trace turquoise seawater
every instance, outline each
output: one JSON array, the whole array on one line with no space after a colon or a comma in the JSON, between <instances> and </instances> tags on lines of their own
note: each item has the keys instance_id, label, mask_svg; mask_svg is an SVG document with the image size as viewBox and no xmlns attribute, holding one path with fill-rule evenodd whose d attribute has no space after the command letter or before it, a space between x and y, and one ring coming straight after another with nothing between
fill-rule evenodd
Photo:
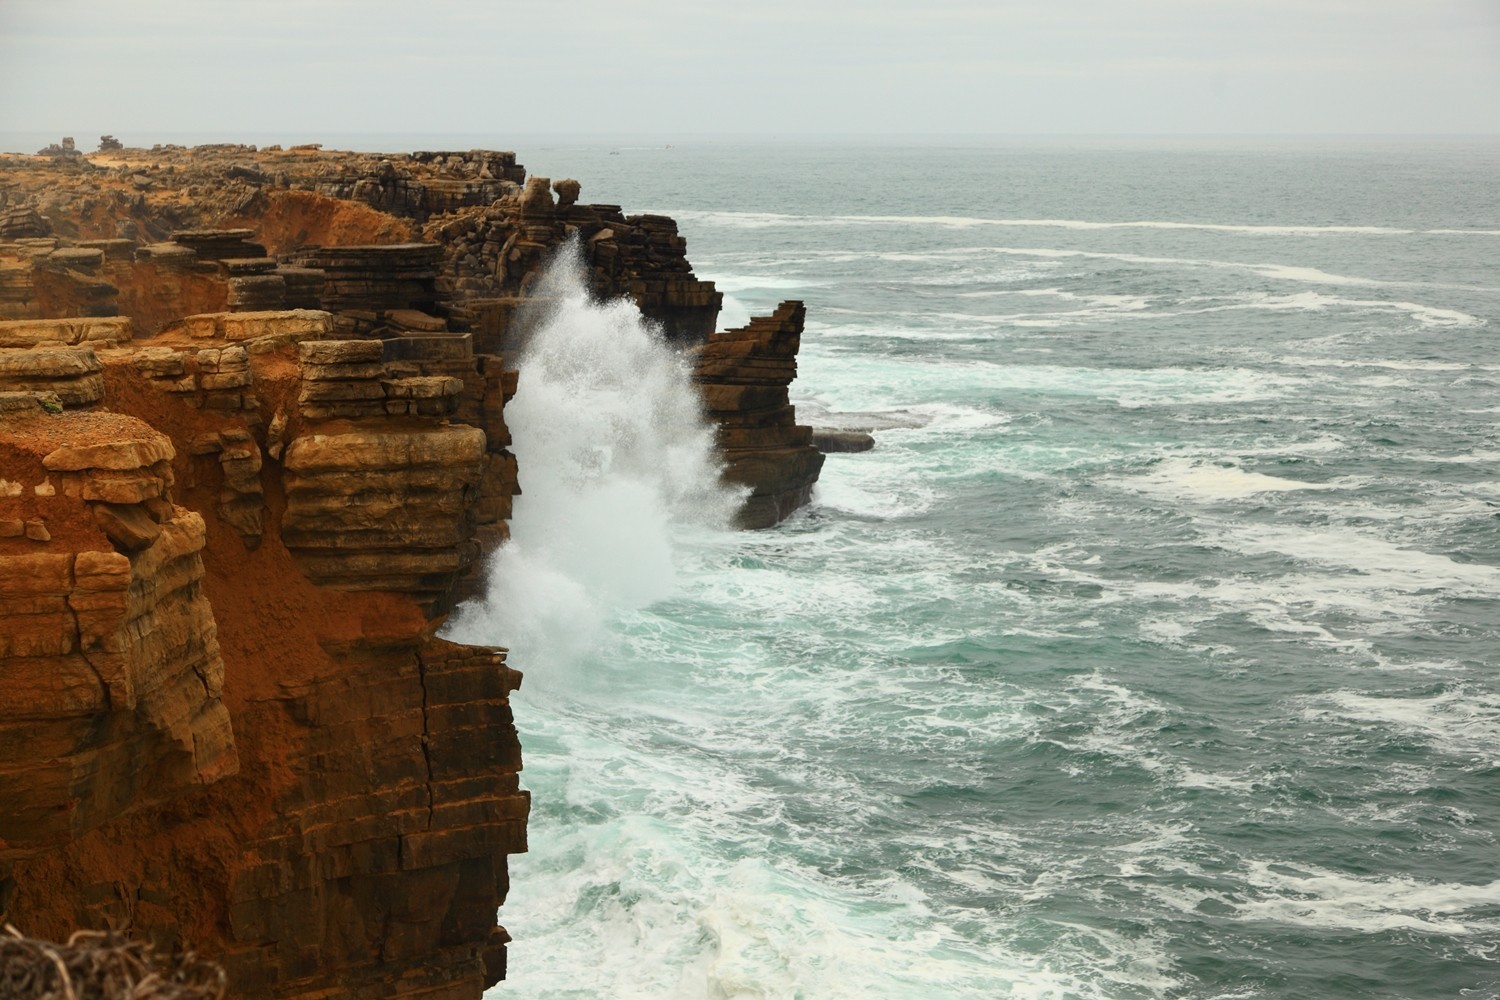
<instances>
[{"instance_id":1,"label":"turquoise seawater","mask_svg":"<svg viewBox=\"0 0 1500 1000\"><path fill-rule=\"evenodd\" d=\"M511 978L494 997L937 998L1414 998L1500 995L1500 237L1500 143L1226 141L931 144L534 145L517 150L533 173L581 178L585 199L676 216L699 274L719 281L730 323L794 297L810 307L794 398L804 423L874 429L874 452L829 456L813 505L773 531L737 533L647 517L633 494L568 521L522 496L515 518L579 540L569 583L594 611L515 648L527 683L514 701L533 801L530 854L513 859ZM542 471L518 429L522 484Z\"/></svg>"}]
</instances>

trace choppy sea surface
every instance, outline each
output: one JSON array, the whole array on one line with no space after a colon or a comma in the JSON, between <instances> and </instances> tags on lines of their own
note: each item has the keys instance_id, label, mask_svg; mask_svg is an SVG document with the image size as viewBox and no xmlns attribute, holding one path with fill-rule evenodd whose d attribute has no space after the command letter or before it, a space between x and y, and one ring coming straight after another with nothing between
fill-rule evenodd
<instances>
[{"instance_id":1,"label":"choppy sea surface","mask_svg":"<svg viewBox=\"0 0 1500 1000\"><path fill-rule=\"evenodd\" d=\"M517 441L523 488L514 523L523 552L565 551L511 595L460 618L463 636L511 643L527 683L515 701L533 804L530 854L513 859L511 977L495 998L1415 998L1500 997L1500 145L1493 141L1099 141L972 144L541 144L519 150L531 172L582 179L585 199L674 215L699 274L719 282L729 325L793 297L810 306L794 398L803 423L873 430L874 452L828 457L813 505L773 531L734 534L682 512L682 490L665 499L626 444L639 441L640 379L594 381L565 403L518 395ZM569 411L605 414L567 446L535 451L539 422ZM591 478L607 490L577 509L550 499ZM549 593L577 614L535 611Z\"/></svg>"}]
</instances>

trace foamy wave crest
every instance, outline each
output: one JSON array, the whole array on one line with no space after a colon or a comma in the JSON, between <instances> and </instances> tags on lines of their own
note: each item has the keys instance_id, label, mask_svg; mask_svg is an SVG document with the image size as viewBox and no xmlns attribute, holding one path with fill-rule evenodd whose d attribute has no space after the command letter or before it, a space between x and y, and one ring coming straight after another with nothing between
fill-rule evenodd
<instances>
[{"instance_id":1,"label":"foamy wave crest","mask_svg":"<svg viewBox=\"0 0 1500 1000\"><path fill-rule=\"evenodd\" d=\"M751 317L750 310L741 300L726 292L723 297L716 327L717 331L722 331L739 328L749 324Z\"/></svg>"},{"instance_id":2,"label":"foamy wave crest","mask_svg":"<svg viewBox=\"0 0 1500 1000\"><path fill-rule=\"evenodd\" d=\"M1500 757L1500 695L1461 685L1432 694L1403 697L1370 695L1351 691L1337 691L1315 700L1305 713L1311 719L1337 718L1367 724L1382 731L1395 729L1429 741L1444 751L1459 755L1469 755L1488 761Z\"/></svg>"},{"instance_id":3,"label":"foamy wave crest","mask_svg":"<svg viewBox=\"0 0 1500 1000\"><path fill-rule=\"evenodd\" d=\"M1494 918L1477 916L1491 910L1500 888L1500 881L1483 884L1432 883L1407 877L1370 878L1305 866L1296 869L1264 862L1250 863L1250 882L1267 895L1241 904L1239 914L1248 919L1267 919L1308 927L1327 927L1369 933L1402 930L1457 935L1491 932L1500 925Z\"/></svg>"},{"instance_id":4,"label":"foamy wave crest","mask_svg":"<svg viewBox=\"0 0 1500 1000\"><path fill-rule=\"evenodd\" d=\"M685 363L628 299L602 303L588 297L576 242L561 251L544 276L537 299L547 304L520 359L518 393L506 409L524 492L515 502L511 539L493 558L485 597L461 607L448 633L459 641L510 646L519 666L544 670L569 662L589 649L609 617L670 595L674 586L674 534L689 525L727 526L741 495L721 485L712 436Z\"/></svg>"},{"instance_id":5,"label":"foamy wave crest","mask_svg":"<svg viewBox=\"0 0 1500 1000\"><path fill-rule=\"evenodd\" d=\"M1151 894L1184 913L1198 913L1205 898L1219 903L1234 919L1273 922L1312 929L1375 934L1397 931L1462 936L1493 933L1500 925L1490 914L1500 883L1474 884L1429 882L1409 877L1363 877L1306 865L1293 866L1265 861L1249 861L1243 875L1251 890L1243 893L1200 892L1164 887L1154 888Z\"/></svg>"}]
</instances>

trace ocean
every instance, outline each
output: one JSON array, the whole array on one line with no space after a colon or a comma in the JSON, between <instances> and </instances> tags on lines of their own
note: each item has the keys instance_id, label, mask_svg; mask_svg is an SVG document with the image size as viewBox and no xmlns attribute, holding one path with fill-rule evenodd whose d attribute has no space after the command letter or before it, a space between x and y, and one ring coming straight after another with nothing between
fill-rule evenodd
<instances>
[{"instance_id":1,"label":"ocean","mask_svg":"<svg viewBox=\"0 0 1500 1000\"><path fill-rule=\"evenodd\" d=\"M496 998L1496 998L1500 991L1500 346L1500 142L1492 140L1054 140L822 143L767 139L692 144L539 141L516 149L533 174L581 179L583 198L676 217L698 273L726 292L725 326L797 297L810 309L793 396L802 423L871 430L873 452L829 455L812 505L772 531L732 532L677 362L626 307L571 302L532 346L512 415L523 490L490 600L464 609L450 630L460 638L508 644L527 681L514 702L533 799L529 854L512 859L510 978Z\"/></svg>"}]
</instances>

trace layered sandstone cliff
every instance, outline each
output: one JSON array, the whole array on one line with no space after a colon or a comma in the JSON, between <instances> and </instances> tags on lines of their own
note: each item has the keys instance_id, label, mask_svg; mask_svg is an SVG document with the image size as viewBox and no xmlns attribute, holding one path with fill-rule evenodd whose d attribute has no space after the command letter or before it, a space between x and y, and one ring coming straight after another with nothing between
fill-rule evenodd
<instances>
[{"instance_id":1,"label":"layered sandstone cliff","mask_svg":"<svg viewBox=\"0 0 1500 1000\"><path fill-rule=\"evenodd\" d=\"M739 516L740 525L751 528L770 527L808 503L825 455L812 445L813 429L796 424L795 410L789 399L788 387L796 375L796 359L805 320L805 307L800 301L783 302L771 316L755 318L744 328L716 333L690 351L708 416L718 424L718 445L726 463L725 479L751 489Z\"/></svg>"},{"instance_id":2,"label":"layered sandstone cliff","mask_svg":"<svg viewBox=\"0 0 1500 1000\"><path fill-rule=\"evenodd\" d=\"M385 367L382 341L335 339L329 313L200 316L149 342L87 351L104 384L103 405L34 391L0 395L0 670L8 707L0 729L0 912L32 933L64 938L73 927L128 928L166 944L187 943L225 963L238 996L473 996L503 974L505 934L494 921L507 887L505 855L524 849L527 801L507 695L520 681L500 650L458 646L433 637L441 612L478 559L481 496L513 493L512 465L488 466L485 431L452 419L463 383L433 412L420 412L410 397L412 376ZM307 405L304 397L351 354L385 377L366 380L395 403L341 417ZM12 347L0 356L22 359L48 351ZM29 332L48 335L58 325L33 320Z\"/></svg>"},{"instance_id":3,"label":"layered sandstone cliff","mask_svg":"<svg viewBox=\"0 0 1500 1000\"><path fill-rule=\"evenodd\" d=\"M502 649L463 646L435 638L446 613L480 585L486 554L502 544L521 479L503 412L519 381L507 357L525 335L517 321L547 259L565 241L578 240L596 293L632 296L672 339L690 348L731 479L752 487L743 523L768 526L807 501L821 461L787 401L804 314L799 302L730 333L712 334L721 296L693 275L672 220L579 203L577 182L529 178L508 153L427 153L390 157L231 146L0 160L0 699L0 916L31 934L63 939L75 928L121 929L222 961L235 997L473 997L504 975L506 933L495 920L508 888L506 855L524 850L527 806L509 697L520 681Z\"/></svg>"}]
</instances>

